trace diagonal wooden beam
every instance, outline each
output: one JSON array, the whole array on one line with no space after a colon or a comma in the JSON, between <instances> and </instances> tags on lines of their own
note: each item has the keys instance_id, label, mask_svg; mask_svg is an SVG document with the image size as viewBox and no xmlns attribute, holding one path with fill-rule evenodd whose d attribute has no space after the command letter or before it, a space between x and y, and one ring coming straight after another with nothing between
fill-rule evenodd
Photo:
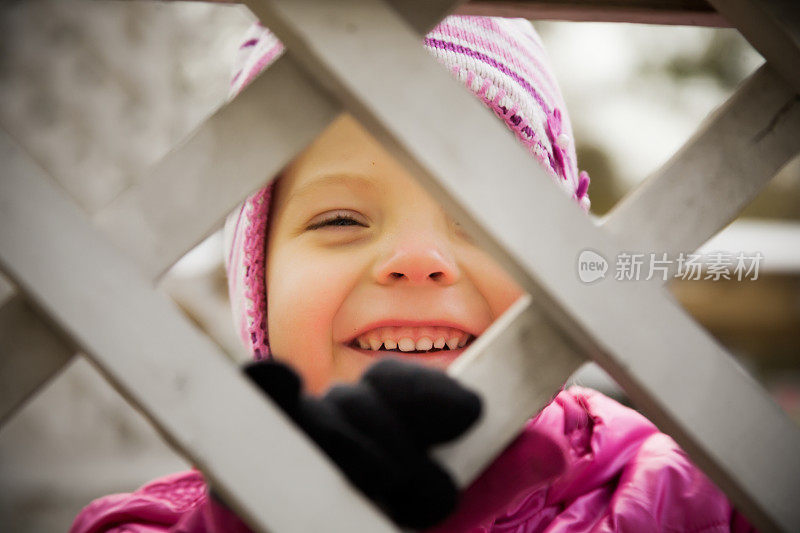
<instances>
[{"instance_id":1,"label":"diagonal wooden beam","mask_svg":"<svg viewBox=\"0 0 800 533\"><path fill-rule=\"evenodd\" d=\"M110 236L113 242L139 265L145 276L155 282L184 254L212 232L245 195L260 187L315 138L342 109L308 79L289 57L283 56L275 61L264 75L258 77L233 100L219 109L185 140L160 161L142 178L93 217L96 225ZM0 284L3 301L12 297L16 300L6 313L0 314L0 330L9 368L18 368L22 363L16 359L45 346L57 345L59 336L44 324L33 325L42 337L34 340L17 327L21 323L31 323L31 315L17 316L18 311L29 308L11 286ZM27 368L29 379L16 381L13 373L2 373L4 394L0 396L0 425L12 415L36 389L66 364L72 355L71 348L65 345L47 355L37 356ZM427 32L452 6L453 2L440 0L418 1L409 3L397 2L396 8L407 15L409 23L421 33Z\"/></svg>"},{"instance_id":2,"label":"diagonal wooden beam","mask_svg":"<svg viewBox=\"0 0 800 533\"><path fill-rule=\"evenodd\" d=\"M447 466L460 486L467 486L487 466L487 461L499 455L505 447L519 432L521 425L550 401L554 394L585 361L578 350L533 302L529 295L525 295L500 317L471 345L469 350L448 368L448 373L481 395L483 402L483 414L480 421L464 438L440 447L434 451L434 456Z\"/></svg>"},{"instance_id":3,"label":"diagonal wooden beam","mask_svg":"<svg viewBox=\"0 0 800 533\"><path fill-rule=\"evenodd\" d=\"M632 241L626 243L626 249L693 250L727 224L767 182L788 157L797 152L798 136L790 133L799 129L797 105L791 88L765 65L738 89L736 93L706 121L674 158L615 208L605 223L608 229ZM17 326L21 323L32 324L31 315L17 316L12 312L0 312L0 337L5 343L4 360L19 367L27 359L25 369L32 379L20 380L15 372L4 372L0 375L16 377L4 381L0 398L0 412L5 418L47 378L59 370L72 353L66 345L34 360L21 358L39 353L37 345L57 346L58 336L42 324L37 328L38 335L32 335ZM234 194L245 194L252 186L261 184L261 168L277 167L285 154L275 153L272 161L260 151L241 153L237 147L231 155L221 146L213 158L244 160L243 168L252 169L243 184L227 182ZM240 98L217 112L212 129L237 129L234 116L257 116L267 114L271 106L283 106L283 100L272 98ZM168 249L168 242L174 243L175 249L161 256L164 265L170 262L166 257L178 255L190 240L173 236L171 227L164 228L158 248ZM511 369L494 381L509 384L520 376L519 364L496 365L497 369ZM284 129L281 123L266 121L259 124L266 138L276 137ZM269 69L252 86L261 97L272 92L261 88L261 80L285 73ZM182 145L169 157L173 159L191 159L191 140ZM153 190L170 174L155 171L145 187ZM191 207L183 205L172 206L161 201L160 205L182 216L190 216ZM703 200L704 209L697 209L694 200L720 196L728 202L711 204ZM520 394L536 394L532 388L506 386L504 390ZM197 182L186 184L189 190L201 190L203 175L191 174ZM132 212L128 209L104 216L113 223L106 230L113 238L114 216ZM224 213L228 206L218 205L203 211L213 219L213 212ZM149 197L135 188L122 197L143 199ZM120 203L156 209L145 202L119 199ZM575 363L562 348L565 373ZM509 349L500 353L510 358L517 357L521 351ZM211 137L204 125L195 136ZM497 429L486 425L487 435L497 435ZM534 396L529 402L516 402L534 406L540 400ZM307 84L305 77L295 77L293 83ZM507 408L506 403L491 403L498 410ZM470 380L482 389L486 386L477 378ZM307 125L315 122L310 114L302 122ZM318 97L316 108L323 107L325 100ZM639 228L636 233L626 233L626 228ZM326 115L316 123L322 129ZM222 164L211 161L210 165L218 169ZM32 380L36 368L41 378ZM207 201L225 196L209 195ZM286 55L279 61L292 61ZM295 89L282 94L297 94ZM219 127L226 122L230 124L227 128ZM275 86L276 81L262 86ZM161 265L151 272L163 270ZM12 309L25 305L19 302Z\"/></svg>"},{"instance_id":4,"label":"diagonal wooden beam","mask_svg":"<svg viewBox=\"0 0 800 533\"><path fill-rule=\"evenodd\" d=\"M673 256L679 252L692 252L733 220L757 195L778 171L800 151L800 98L791 85L768 64L764 64L739 87L729 100L708 116L691 138L657 171L618 203L603 222L603 226L622 239L627 250L666 252Z\"/></svg>"},{"instance_id":5,"label":"diagonal wooden beam","mask_svg":"<svg viewBox=\"0 0 800 533\"><path fill-rule=\"evenodd\" d=\"M187 139L151 169L149 173L94 216L94 222L134 261L153 284L183 255L214 230L245 195L261 186L289 160L311 142L336 115L339 108L323 93L315 89L287 57L281 57L270 67L268 76L261 76L243 90L237 98L217 111ZM1 292L11 299L0 312L0 345L3 349L2 393L0 397L0 426L43 384L62 368L74 354L73 348L46 324L38 323L22 297L6 285ZM303 101L303 109L299 111L291 103Z\"/></svg>"},{"instance_id":6,"label":"diagonal wooden beam","mask_svg":"<svg viewBox=\"0 0 800 533\"><path fill-rule=\"evenodd\" d=\"M708 0L710 4L736 27L755 49L759 51L775 70L789 82L796 92L800 93L800 3L792 0Z\"/></svg>"},{"instance_id":7,"label":"diagonal wooden beam","mask_svg":"<svg viewBox=\"0 0 800 533\"><path fill-rule=\"evenodd\" d=\"M395 527L345 480L341 473L208 339L194 327L166 297L155 290L149 280L103 236L5 133L0 131L0 155L5 164L0 185L0 266L41 311L84 351L111 384L159 430L173 448L195 464L233 509L256 531L396 531Z\"/></svg>"},{"instance_id":8,"label":"diagonal wooden beam","mask_svg":"<svg viewBox=\"0 0 800 533\"><path fill-rule=\"evenodd\" d=\"M95 217L95 223L139 264L147 278L156 280L189 250L214 231L245 195L259 188L314 139L338 114L340 107L325 94L314 87L292 61L283 55L269 69L269 75L261 76L243 90L235 100L219 109L180 145L160 161L134 186L127 190Z\"/></svg>"},{"instance_id":9,"label":"diagonal wooden beam","mask_svg":"<svg viewBox=\"0 0 800 533\"><path fill-rule=\"evenodd\" d=\"M707 117L688 141L660 168L621 200L600 223L623 241L626 251L665 253L674 260L680 252L692 252L731 222L763 189L782 166L800 151L800 103L794 89L766 63L739 86L727 101ZM663 283L663 277L653 276L651 283ZM606 374L594 364L595 369L583 371ZM670 265L669 276L675 275L675 262Z\"/></svg>"},{"instance_id":10,"label":"diagonal wooden beam","mask_svg":"<svg viewBox=\"0 0 800 533\"><path fill-rule=\"evenodd\" d=\"M749 375L660 288L651 284L613 283L581 284L573 270L580 251L589 246L607 255L622 247L615 237L594 226L555 186L517 143L509 142L509 132L493 117L473 111L479 104L428 56L408 28L379 2L349 1L333 5L311 0L251 0L247 6L277 34L308 73L333 94L395 155L470 233L487 250L529 291L535 303L590 357L600 363L657 425L669 433L755 523L763 528L800 528L800 510L788 495L800 492L800 432ZM522 231L518 228L555 228L559 231ZM620 325L633 323L641 326L620 332ZM522 174L539 178L519 181L513 178ZM530 209L529 198L537 198L536 209Z\"/></svg>"}]
</instances>

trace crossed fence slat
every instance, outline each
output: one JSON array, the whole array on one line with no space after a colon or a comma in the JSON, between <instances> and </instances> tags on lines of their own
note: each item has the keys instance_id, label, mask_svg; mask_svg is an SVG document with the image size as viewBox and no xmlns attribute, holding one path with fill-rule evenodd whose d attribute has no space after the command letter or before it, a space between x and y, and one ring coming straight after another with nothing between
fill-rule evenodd
<instances>
[{"instance_id":1,"label":"crossed fence slat","mask_svg":"<svg viewBox=\"0 0 800 533\"><path fill-rule=\"evenodd\" d=\"M501 140L509 133L488 114L470 113L471 96L453 89L457 83L428 59L404 25L376 2L344 2L332 7L313 2L253 2L247 4L279 36L310 74L337 97L420 181L531 294L535 303L557 321L584 352L602 365L638 405L663 429L672 435L703 469L728 493L734 502L762 525L788 528L800 522L791 494L798 493L800 462L792 450L800 449L800 432L749 376L661 290L630 284L582 286L570 268L581 249L591 246L609 257L622 248L608 235L577 214L577 209L546 180L543 173L516 144ZM471 447L482 426L455 445ZM540 180L514 182L514 175L541 175ZM618 327L629 322L643 326L621 333ZM529 209L528 198L538 198L536 209ZM491 419L493 396L485 397ZM762 439L775 448L765 455ZM555 231L535 232L535 228L559 228ZM468 357L477 355L483 346L476 346ZM491 162L480 155L492 153Z\"/></svg>"},{"instance_id":2,"label":"crossed fence slat","mask_svg":"<svg viewBox=\"0 0 800 533\"><path fill-rule=\"evenodd\" d=\"M797 2L790 0L708 0L720 14L724 15L765 58L796 90L800 93L800 7Z\"/></svg>"},{"instance_id":3,"label":"crossed fence slat","mask_svg":"<svg viewBox=\"0 0 800 533\"><path fill-rule=\"evenodd\" d=\"M271 175L285 163L286 154L295 153L326 125L338 105L330 101L325 93L310 87L285 55L227 106L210 118L188 141L168 155L146 177L95 216L98 226L113 237L114 242L130 253L145 272L155 280L202 237L208 234L244 193L261 185L264 175ZM796 103L791 88L766 65L761 68L760 81L750 79L664 167L617 205L605 222L607 228L623 237L636 240L640 246L666 251L693 250L727 223L766 183L780 166L796 152ZM68 347L30 367L40 369L41 379L16 380L0 394L0 418L5 419L39 384L63 366L72 351ZM0 325L4 332L6 360L33 350L25 346L28 338L10 320L22 320L6 313ZM697 210L691 198L707 198L709 193L729 199ZM306 113L284 105L282 95L296 95L310 112ZM262 124L263 137L243 135L254 122ZM288 112L296 124L289 137L283 127ZM221 191L214 176L229 176ZM637 234L624 235L625 227L639 227ZM429 27L417 13L419 32ZM719 211L717 221L710 215L709 206ZM687 178L694 178L695 188L687 186ZM724 157L715 157L723 147L727 148ZM51 336L49 343L54 346L57 340ZM180 194L168 195L171 188ZM758 136L759 143L748 142Z\"/></svg>"},{"instance_id":4,"label":"crossed fence slat","mask_svg":"<svg viewBox=\"0 0 800 533\"><path fill-rule=\"evenodd\" d=\"M752 491L761 490L761 486L751 486L747 484L759 476L766 479L775 469L776 465L773 457L772 464L765 464L771 461L756 461L747 468L742 468L741 463L729 469L731 461L755 458L755 444L748 445L742 454L724 454L714 457L713 453L716 445L721 444L718 439L715 443L714 435L709 433L719 432L721 437L734 438L738 436L735 431L731 431L732 428L725 426L730 421L722 420L718 420L719 426L709 432L697 431L691 431L691 423L695 420L708 422L711 417L704 420L704 416L714 414L714 409L705 409L712 412L700 413L696 418L686 411L691 410L691 400L703 399L696 394L691 398L678 398L663 389L653 388L654 394L650 395L647 391L648 379L652 380L653 368L647 369L647 362L641 358L637 359L633 353L635 346L629 348L621 355L629 357L629 362L634 363L631 368L631 372L627 375L614 366L627 361L615 360L604 351L610 346L619 345L622 336L612 338L613 325L609 321L604 324L591 323L591 317L583 316L581 312L572 315L578 319L584 318L584 322L589 322L587 329L591 330L593 325L595 336L598 329L607 328L605 337L600 334L600 342L591 338L592 330L585 336L577 335L577 340L581 342L583 352L596 356L602 363L604 357L608 359L607 364L603 365L625 388L637 404L644 408L657 423L661 419L668 423L661 428L673 434L676 438L701 466L705 468L707 473L712 474L715 470L717 474L712 476L731 496L744 511L759 519L761 524L767 527L790 525L797 522L787 522L786 519L792 520L796 519L796 515L787 514L786 498L781 499L779 494L772 493L765 496L758 501L750 501L745 489ZM462 207L456 204L446 196L442 194L442 190L438 188L435 180L437 176L442 182L451 187L450 192L456 194L464 191L455 191L454 187L465 185L476 187L480 185L481 173L480 166L475 169L467 169L466 177L472 179L470 183L461 176L457 179L447 175L441 165L437 165L435 150L428 152L419 145L425 143L414 138L419 132L414 129L414 124L404 124L404 131L393 130L389 131L385 124L380 124L381 120L386 120L388 116L375 116L378 114L371 114L371 109L366 109L360 102L367 102L367 105L376 103L376 99L369 99L372 95L360 93L355 95L352 86L348 87L342 80L336 78L337 73L341 77L341 71L358 76L358 72L351 72L346 64L347 52L342 53L344 66L335 63L339 59L335 55L324 57L324 52L334 53L339 51L337 46L345 43L337 41L338 37L330 33L324 36L327 40L323 39L318 43L309 44L319 44L320 48L333 47L324 51L318 48L309 50L301 47L297 41L303 38L302 29L292 25L292 22L297 22L297 13L292 12L292 6L284 6L290 9L280 14L288 15L286 20L282 21L274 17L276 13L267 14L267 18L263 18L270 27L276 30L278 34L290 47L293 52L301 51L300 61L308 61L313 54L319 54L320 57L312 58L327 64L338 66L340 70L334 73L317 69L319 65L312 63L311 67L305 64L311 75L317 75L321 72L327 77L322 81L338 95L352 112L357 116L376 134L384 140L385 144L404 160L410 167L422 172L418 175L422 178L422 183L428 187L434 195L438 197L451 213L458 218L469 216L469 213L464 211ZM514 369L535 370L537 365L532 365L531 360L525 358L525 352L535 352L531 349L530 342L525 339L524 332L533 330L530 328L540 328L533 338L550 338L554 350L562 349L564 354L570 354L569 343L550 327L547 320L537 311L533 311L529 301L525 300L518 303L510 314L506 315L483 336L476 343L468 355L470 359L464 358L453 368L454 372L461 375L461 378L468 382L474 381L473 385L484 391L489 400L490 412L495 412L493 408L502 405L502 401L509 401L509 398L490 397L497 386L496 378L503 378L513 375ZM734 378L726 383L726 375L719 379L728 386L744 385L749 392L745 393L744 401L739 400L738 404L743 408L749 408L754 417L767 416L770 420L763 420L759 427L764 427L774 430L771 435L780 439L785 445L783 451L791 450L790 446L797 443L796 429L792 427L787 427L785 418L778 411L776 416L777 407L765 400L764 396L757 385L744 375L736 375L737 370L726 358L726 354L720 350L701 332L697 331L681 312L674 305L664 301L660 291L650 291L646 289L641 291L644 294L634 294L634 303L642 308L639 311L647 307L647 303L654 303L653 307L660 307L661 316L671 317L672 324L678 326L685 326L695 339L700 341L699 347L705 350L706 363L710 360L715 362L704 369L709 373L705 376L710 377L717 369L715 365L722 363L723 374L728 373L727 377ZM548 265L546 261L541 261L537 258L523 255L521 267L517 267L511 255L498 248L491 240L487 233L483 233L478 223L479 219L473 222L468 218L461 218L465 223L470 224L468 228L473 235L478 235L484 245L492 251L529 291L535 296L534 302L538 303L537 298L543 298L543 293L526 270L531 267L534 272L543 267L546 271L548 267L552 270L553 266L552 261ZM434 71L421 61L422 54L413 55L410 51L415 47L410 44L413 39L413 35L409 35L405 28L398 28L395 21L390 13L384 10L379 6L371 6L377 10L372 12L383 17L380 27L382 32L391 27L391 31L380 36L396 38L401 43L395 51L401 51L400 58L421 62L417 65L424 73L421 78L425 80L432 76L431 80L435 80L439 91L452 91L452 80L445 82L445 78L441 76L437 79ZM571 238L580 242L580 238L593 248L598 249L597 243L603 241L602 234L597 232L596 228L588 227L583 222L575 222L577 214L571 211L564 198L560 198L562 203L548 210L543 208L547 212L539 216L526 215L529 220L539 223L548 221L547 215L551 215L557 219L563 220L570 230ZM512 145L495 129L495 133L488 137L495 139L490 144L504 154L510 154L512 158L517 157L514 163L510 165L509 170L524 170L528 172L536 172L538 168L531 169L530 161L519 159L519 155L513 156L513 150L509 151L508 145ZM551 284L541 283L555 292L556 296L566 297L566 303L575 306L597 304L596 297L594 302L587 302L576 293L564 294L564 287L569 285L563 275L556 283ZM466 439L464 442L450 450L443 457L446 462L451 457L451 465L455 464L457 473L464 472L464 465L471 464L473 468L481 461L487 460L491 455L484 457L472 458L460 463L452 459L458 456L458 449L469 451L471 450L469 443L470 439ZM784 475L782 479L785 483L788 477L789 484L784 484L779 490L786 490L796 486L797 473L796 464L782 464L781 468L788 468L789 476ZM328 23L331 19L338 23L343 21L356 24L356 28L364 28L358 24L360 22L354 11L343 11L339 5L341 11L338 22L336 17L324 19ZM558 203L558 197L552 197L552 193L559 194L550 189L552 199L547 197L548 191L547 187L543 185L522 193L518 196L526 197L533 192L547 199L544 203L549 205L551 200ZM529 238L522 242L512 242L510 247L506 241L502 243L512 250L516 250L522 255L525 247L537 243L537 239ZM558 372L555 373L558 375L539 381L540 388L539 395L550 393L553 389L542 385L542 381L546 382L550 379L556 380L559 385L566 377L566 373L560 374L560 382ZM419 166L408 160L415 158L428 163L429 167L436 169L432 174L439 173L436 177L428 174L425 169L420 169ZM665 364L668 350L662 349L656 351L661 360L656 359L651 362L653 367ZM531 414L530 408L532 404L526 407L513 414L522 420ZM413 84L412 96L416 90L418 96L422 89L430 90L427 83L420 82L419 84ZM664 405L658 406L659 401L676 401L676 410L664 409ZM474 199L474 190L470 195L468 191L458 198L466 205L470 205L470 198ZM563 326L566 320L568 327L579 326L575 323L570 323L566 315L562 314L556 316ZM734 197L741 198L753 193L751 191L743 191L736 188L733 193ZM495 210L494 214L501 217L505 214L515 218L523 212L518 213L511 209L507 209L508 213L500 213ZM421 128L427 118L413 113L409 120L418 120ZM770 158L776 161L784 155L778 155L779 150L768 151ZM606 240L603 244L603 249L608 252L615 250L613 244ZM264 6L258 2L250 6L261 16L266 13L259 13L259 8ZM680 372L675 373L676 367L666 368L671 371L672 378L682 377ZM777 517L774 522L762 514L767 513L774 513L777 508L778 513L773 514ZM510 224L507 216L505 221L496 224L493 229L504 228L503 224ZM685 349L692 346L692 342L678 343L677 347ZM467 103L462 99L458 110L467 109L462 106L474 105L474 102ZM728 110L722 114L722 118L736 116L733 111ZM625 316L624 310L620 310L618 304L615 309L612 304L613 310L619 315ZM541 249L551 250L545 246L553 247L558 243L546 242ZM314 6L316 15L324 11L324 6ZM504 356L510 360L505 364L498 364L498 359ZM486 420L495 423L501 418L490 415ZM501 328L499 322L508 321L510 327L506 329ZM450 171L454 163L458 168L458 162L447 161L443 167L450 165ZM561 266L574 264L575 256L574 256ZM478 370L482 362L485 363L491 361L491 365L485 365L482 370ZM468 165L470 161L469 155L461 154ZM580 230L588 231L590 235L579 236ZM491 442L497 449L497 439L495 435ZM286 25L279 30L276 22L282 22ZM795 485L791 484L791 473L795 474ZM768 169L756 169L756 173L761 172L769 173ZM545 280L554 279L547 276L540 276L539 279ZM645 341L637 338L638 346L642 346ZM488 121L480 129L491 128ZM780 444L772 450L780 454ZM514 238L522 239L527 236L520 236L518 231ZM704 398L706 394L713 395L706 390L701 392ZM504 340L511 343L506 347L502 346ZM479 164L473 154L471 162ZM729 211L734 213L739 207L732 207ZM717 224L722 223L722 218L717 216ZM436 127L435 120L433 125L428 118L428 125ZM726 394L728 399L732 396L730 389ZM688 427L680 428L680 423L688 424ZM473 444L475 441L475 435L480 434L479 430L472 437ZM535 403L539 400L529 398L528 401ZM491 221L487 221L487 227L492 227ZM753 399L754 403L750 405L747 399ZM588 288L582 286L581 289L591 292ZM539 356L548 355L544 352L539 352ZM466 475L461 481L468 479L470 475ZM665 178L652 182L657 184ZM735 180L746 181L736 176ZM466 121L467 124L473 117L469 117ZM272 69L270 69L262 79L266 77ZM561 254L563 259L569 254ZM568 314L575 309L567 309ZM741 416L737 416L737 421L741 421ZM721 466L723 473L717 472ZM540 184L545 183L547 179L543 179ZM609 293L604 296L613 296L614 294ZM512 430L507 438L513 436ZM664 377L670 378L669 372ZM718 403L714 408L721 408ZM632 288L628 292L636 292ZM526 414L521 413L528 408ZM320 19L314 19L318 24ZM294 45L288 43L294 40ZM511 421L511 427L516 422ZM519 381L521 385L526 381ZM748 433L754 430L749 428ZM431 59L425 58L429 63ZM579 250L574 247L572 251ZM522 423L518 422L516 428ZM259 128L264 128L263 123ZM463 138L458 140L463 143ZM464 170L463 165L459 170ZM596 242L593 237L598 237ZM657 311L654 316L659 316ZM331 16L330 12L325 16ZM507 355L512 353L514 357ZM703 403L699 407L704 408ZM717 415L725 413L717 412ZM780 484L780 478L776 481ZM525 164L529 165L526 170ZM685 382L680 385L686 386ZM775 422L772 426L770 421ZM560 303L564 305L563 299ZM496 191L484 191L487 192L496 192ZM564 285L559 286L563 281ZM552 304L559 300L552 301ZM403 55L408 52L408 56ZM441 128L441 123L437 126ZM784 152L787 147L783 147ZM708 231L712 231L711 226ZM576 283L573 278L572 283ZM572 330L573 335L576 330ZM775 483L775 479L770 482ZM392 111L389 115L396 112ZM582 223L585 227L581 228ZM485 428L486 424L481 427ZM344 13L344 17L340 16ZM396 97L399 95L391 95ZM669 330L669 326L665 329ZM537 355L533 353L529 355Z\"/></svg>"},{"instance_id":5,"label":"crossed fence slat","mask_svg":"<svg viewBox=\"0 0 800 533\"><path fill-rule=\"evenodd\" d=\"M292 111L298 131L287 137L282 120L276 120L286 109L287 95L298 95L310 87L285 55L266 72L207 121L189 140L173 151L144 178L94 217L96 224L133 257L154 280L224 217L241 196L262 184L264 176L274 174L285 161L285 153L296 153L327 124L337 107L318 89L303 96L307 113L301 109ZM617 205L604 221L605 227L627 241L630 250L692 251L722 228L769 182L774 173L798 151L799 105L792 88L766 63L721 106L665 165ZM0 420L5 419L44 381L62 367L73 351L66 345L46 357L25 363L28 378L7 383L0 393ZM16 317L14 312L0 314L4 362L38 352L31 343L46 342L54 347L58 345L57 337L41 326L36 337L17 327L21 323L30 324L34 316ZM252 147L254 136L241 135L251 117L261 118L264 146ZM172 205L160 191L180 185L182 201ZM224 192L212 187L215 176L229 176ZM700 210L695 200L721 196L726 201L703 205ZM187 232L182 222L189 220L197 235ZM192 165L196 172L174 172ZM24 304L9 306L22 312ZM234 168L228 167L230 159L237 161ZM638 228L634 234L625 230L632 227Z\"/></svg>"},{"instance_id":6,"label":"crossed fence slat","mask_svg":"<svg viewBox=\"0 0 800 533\"><path fill-rule=\"evenodd\" d=\"M692 137L655 173L617 204L602 223L604 227L626 241L631 250L652 250L672 254L693 251L733 220L740 211L749 204L784 164L800 151L800 101L794 88L773 70L769 63L765 63L738 88L734 95L708 117Z\"/></svg>"},{"instance_id":7,"label":"crossed fence slat","mask_svg":"<svg viewBox=\"0 0 800 533\"><path fill-rule=\"evenodd\" d=\"M93 216L96 226L110 236L115 244L135 261L144 275L154 283L182 256L217 227L244 195L262 185L265 176L274 174L296 153L311 142L334 117L339 107L312 86L285 55L273 64L274 74L260 77L239 94L235 101L210 117L193 135L154 166L146 176ZM39 335L35 338L18 326L34 320L17 294L7 306L15 311L0 314L0 340L9 370L20 366L14 359L27 359L43 343L54 346L59 345L59 335L42 326L35 326ZM7 419L41 384L64 366L75 351L68 343L44 356L27 361L27 379L15 379L0 391L0 421ZM293 129L271 128L257 136L248 134L261 124L281 124L294 123ZM284 103L300 97L305 103L305 112L300 112ZM16 312L25 312L26 316L17 316Z\"/></svg>"},{"instance_id":8,"label":"crossed fence slat","mask_svg":"<svg viewBox=\"0 0 800 533\"><path fill-rule=\"evenodd\" d=\"M295 427L279 409L273 406L201 332L162 294L156 291L135 266L96 230L76 206L66 199L5 133L0 133L0 155L7 166L0 186L0 264L38 308L48 316L80 346L116 389L143 413L169 443L194 463L235 511L259 531L396 531L391 525Z\"/></svg>"},{"instance_id":9,"label":"crossed fence slat","mask_svg":"<svg viewBox=\"0 0 800 533\"><path fill-rule=\"evenodd\" d=\"M267 75L259 77L244 89L233 102L215 113L184 142L155 165L146 176L93 216L98 227L110 236L116 245L130 255L147 277L155 282L182 256L217 227L244 195L261 186L266 176L274 175L295 154L310 143L341 109L327 94L308 82L289 57L283 56L271 66ZM4 359L9 369L25 365L27 369L26 379L15 379L0 391L0 423L8 419L30 395L64 366L74 352L71 346L63 345L46 356L23 362L17 361L43 344L59 346L59 335L40 325L36 326L41 338L33 340L18 325L35 320L18 294L8 306L11 311L0 315ZM399 8L416 9L409 14L409 23L426 32L447 10L447 1L424 1ZM266 130L257 136L249 134L256 128L266 126ZM0 286L4 293L13 293L13 288ZM301 108L292 105L298 101L304 102ZM288 131L284 124L292 124Z\"/></svg>"},{"instance_id":10,"label":"crossed fence slat","mask_svg":"<svg viewBox=\"0 0 800 533\"><path fill-rule=\"evenodd\" d=\"M262 186L265 178L276 173L319 134L335 117L340 106L307 81L306 77L288 57L282 56L268 70L276 69L274 75L260 77L235 98L240 104L227 106L213 116L181 146L162 159L143 180L100 212L96 218L97 225L114 238L115 243L131 253L149 279L158 279L188 251L222 224L226 215L239 203L244 195ZM264 124L291 125L287 128L262 128ZM302 106L287 105L288 102L302 102Z\"/></svg>"}]
</instances>

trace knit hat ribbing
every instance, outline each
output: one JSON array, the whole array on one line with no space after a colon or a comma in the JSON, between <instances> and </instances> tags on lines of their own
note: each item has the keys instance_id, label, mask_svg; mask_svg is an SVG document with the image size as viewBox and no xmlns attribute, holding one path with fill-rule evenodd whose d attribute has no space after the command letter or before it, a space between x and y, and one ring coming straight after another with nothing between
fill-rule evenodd
<instances>
[{"instance_id":1,"label":"knit hat ribbing","mask_svg":"<svg viewBox=\"0 0 800 533\"><path fill-rule=\"evenodd\" d=\"M560 89L550 69L541 39L528 20L454 15L447 17L424 38L424 47L503 120L556 183L588 213L590 202L587 192L589 181L588 173L578 171L570 121ZM228 276L229 294L236 328L245 346L256 360L270 357L267 323L266 281L265 276L267 223L274 185L273 181L249 196L226 219L224 234L225 263ZM239 49L230 91L232 98L283 53L284 46L271 31L256 23L248 31Z\"/></svg>"}]
</instances>

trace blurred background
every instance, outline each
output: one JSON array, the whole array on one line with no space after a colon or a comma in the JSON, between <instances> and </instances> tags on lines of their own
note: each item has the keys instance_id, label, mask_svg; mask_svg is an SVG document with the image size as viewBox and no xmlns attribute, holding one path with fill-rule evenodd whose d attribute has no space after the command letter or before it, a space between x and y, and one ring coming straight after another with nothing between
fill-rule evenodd
<instances>
[{"instance_id":1,"label":"blurred background","mask_svg":"<svg viewBox=\"0 0 800 533\"><path fill-rule=\"evenodd\" d=\"M3 3L0 9L0 123L87 213L97 212L132 183L225 101L235 50L244 31L254 19L246 7L179 2L49 0ZM715 108L764 61L734 29L607 23L536 21L536 26L547 46L573 121L580 167L591 174L592 213L599 217L672 155ZM115 492L128 492L153 478L189 467L83 358L76 358L0 430L0 522L4 531L27 532L66 531L79 510L96 497ZM800 425L800 177L800 157L788 164L736 221L702 249L759 252L764 255L757 281L672 281L675 297L762 383L789 415ZM212 235L171 269L160 285L199 327L207 331L234 360L244 360L229 314L220 234ZM602 376L585 375L587 385L614 388Z\"/></svg>"}]
</instances>

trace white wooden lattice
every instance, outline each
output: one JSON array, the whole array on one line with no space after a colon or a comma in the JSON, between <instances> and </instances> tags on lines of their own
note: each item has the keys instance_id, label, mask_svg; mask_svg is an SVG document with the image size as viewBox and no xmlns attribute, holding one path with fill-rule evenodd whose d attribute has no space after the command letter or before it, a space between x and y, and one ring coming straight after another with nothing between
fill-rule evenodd
<instances>
[{"instance_id":1,"label":"white wooden lattice","mask_svg":"<svg viewBox=\"0 0 800 533\"><path fill-rule=\"evenodd\" d=\"M581 285L572 269L580 251L589 247L611 258L624 249L692 250L728 223L800 148L800 45L797 8L786 2L711 1L768 60L661 170L621 203L600 227L594 225L544 177L519 183L511 176L543 172L494 119L419 47L419 37L459 2L392 2L393 8L376 0L251 0L246 5L287 44L288 53L160 163L150 175L90 221L61 194L7 135L0 136L4 172L0 187L0 266L22 293L0 283L0 345L3 349L3 374L17 367L33 341L51 347L52 356L25 379L3 388L1 413L5 415L79 349L91 358L126 398L143 411L174 447L201 468L223 496L256 530L394 530L280 414L269 406L217 350L153 286L153 281L186 251L215 228L240 199L305 147L343 109L352 112L506 270L532 295L522 299L479 338L449 372L483 395L488 414L474 432L436 453L462 485L468 483L585 358L598 362L661 429L671 435L761 530L799 531L800 432L725 351L687 316L658 283ZM192 195L184 205L171 205L170 186ZM240 464L240 456L265 456L263 469ZM560 236L517 228L546 226L562 228ZM708 198L703 210L694 209L687 198ZM454 144L444 129L464 132ZM297 461L310 465L298 478ZM22 319L35 333L21 334ZM538 198L536 209L529 209L529 198Z\"/></svg>"}]
</instances>

